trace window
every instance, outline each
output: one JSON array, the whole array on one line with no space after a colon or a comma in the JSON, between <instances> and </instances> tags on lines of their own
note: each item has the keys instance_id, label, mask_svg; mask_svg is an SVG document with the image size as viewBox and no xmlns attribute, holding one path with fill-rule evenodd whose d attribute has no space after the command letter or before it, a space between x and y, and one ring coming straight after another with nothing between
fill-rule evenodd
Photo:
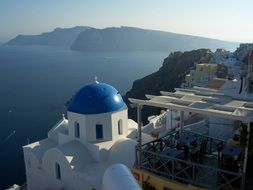
<instances>
[{"instance_id":1,"label":"window","mask_svg":"<svg viewBox=\"0 0 253 190\"><path fill-rule=\"evenodd\" d=\"M96 127L96 139L103 139L103 125L101 124L97 124Z\"/></svg>"},{"instance_id":2,"label":"window","mask_svg":"<svg viewBox=\"0 0 253 190\"><path fill-rule=\"evenodd\" d=\"M74 127L74 134L76 138L80 138L80 127L78 122L75 122Z\"/></svg>"},{"instance_id":3,"label":"window","mask_svg":"<svg viewBox=\"0 0 253 190\"><path fill-rule=\"evenodd\" d=\"M122 121L121 118L118 122L118 134L121 135L123 134L123 130Z\"/></svg>"},{"instance_id":4,"label":"window","mask_svg":"<svg viewBox=\"0 0 253 190\"><path fill-rule=\"evenodd\" d=\"M56 179L61 180L61 176L60 165L57 163L55 163L55 171Z\"/></svg>"}]
</instances>

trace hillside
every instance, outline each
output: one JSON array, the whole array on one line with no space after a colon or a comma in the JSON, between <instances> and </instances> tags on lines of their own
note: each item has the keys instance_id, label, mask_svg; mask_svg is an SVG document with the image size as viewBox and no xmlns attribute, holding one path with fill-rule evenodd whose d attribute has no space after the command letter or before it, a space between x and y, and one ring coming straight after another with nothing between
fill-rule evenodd
<instances>
[{"instance_id":1,"label":"hillside","mask_svg":"<svg viewBox=\"0 0 253 190\"><path fill-rule=\"evenodd\" d=\"M43 34L37 35L19 35L13 39L6 43L6 45L40 45L59 46L70 46L77 37L79 34L80 33L91 27L81 26L75 26L77 27L69 28L57 28L51 32L41 33Z\"/></svg>"},{"instance_id":2,"label":"hillside","mask_svg":"<svg viewBox=\"0 0 253 190\"><path fill-rule=\"evenodd\" d=\"M166 58L164 60L162 67L157 71L141 79L134 81L133 85L131 90L127 92L124 98L128 105L129 111L129 117L136 120L136 110L131 108L129 104L128 98L136 98L145 99L145 94L157 95L161 91L173 91L175 87L179 87L181 83L184 79L185 74L190 70L190 68L194 66L194 63L208 62L212 54L212 52L208 49L200 49L196 50L183 52L176 52L172 53ZM154 108L144 107L143 112L143 118L146 119L150 115L158 113L160 109Z\"/></svg>"},{"instance_id":3,"label":"hillside","mask_svg":"<svg viewBox=\"0 0 253 190\"><path fill-rule=\"evenodd\" d=\"M170 52L175 51L184 51L196 49L201 48L208 48L213 50L217 48L223 48L229 50L235 50L239 44L234 42L230 42L207 38L187 35L173 33L153 30L149 30L137 28L129 27L119 27L121 28L111 27L113 28L97 29L90 29L80 33L77 38L71 46L71 49L79 51L134 51L138 50L143 51L166 51Z\"/></svg>"}]
</instances>

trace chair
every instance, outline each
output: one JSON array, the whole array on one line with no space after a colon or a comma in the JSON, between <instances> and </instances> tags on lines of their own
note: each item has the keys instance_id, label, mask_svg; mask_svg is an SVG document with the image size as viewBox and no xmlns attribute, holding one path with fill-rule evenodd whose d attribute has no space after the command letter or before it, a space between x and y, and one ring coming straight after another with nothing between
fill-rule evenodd
<instances>
[{"instance_id":1,"label":"chair","mask_svg":"<svg viewBox=\"0 0 253 190\"><path fill-rule=\"evenodd\" d=\"M193 147L190 152L190 160L193 162L198 163L199 160L200 150L198 147Z\"/></svg>"},{"instance_id":2,"label":"chair","mask_svg":"<svg viewBox=\"0 0 253 190\"><path fill-rule=\"evenodd\" d=\"M207 145L208 139L204 138L206 139L203 139L200 146L200 150L199 163L203 163L206 152Z\"/></svg>"}]
</instances>

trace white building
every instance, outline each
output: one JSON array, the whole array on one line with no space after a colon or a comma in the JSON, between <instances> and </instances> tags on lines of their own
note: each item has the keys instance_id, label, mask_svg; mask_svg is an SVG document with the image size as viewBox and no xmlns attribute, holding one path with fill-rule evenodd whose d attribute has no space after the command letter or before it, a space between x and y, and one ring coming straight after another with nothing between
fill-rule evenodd
<instances>
[{"instance_id":1,"label":"white building","mask_svg":"<svg viewBox=\"0 0 253 190\"><path fill-rule=\"evenodd\" d=\"M121 163L125 165L129 168L132 168L135 158L136 133L137 125L133 120L128 119L127 107L123 101L121 96L117 90L111 86L107 84L95 82L80 89L70 102L67 113L68 119L64 118L55 125L48 133L48 137L40 141L27 145L23 147L27 180L27 186L29 190L62 189L76 190L81 189L89 190L96 189L102 189L102 177L107 167L115 163Z\"/></svg>"},{"instance_id":2,"label":"white building","mask_svg":"<svg viewBox=\"0 0 253 190\"><path fill-rule=\"evenodd\" d=\"M192 88L192 87L197 85L198 86L202 86L209 82L209 81L215 77L216 77L217 72L217 68L218 68L217 64L201 63L195 65L195 69L191 69L189 73L185 76L185 83L181 83L183 84L181 86L184 88Z\"/></svg>"},{"instance_id":3,"label":"white building","mask_svg":"<svg viewBox=\"0 0 253 190\"><path fill-rule=\"evenodd\" d=\"M230 52L223 49L217 49L215 53L213 55L210 61L210 63L221 64L223 64L227 66L239 66L241 65L241 61L238 60L235 54Z\"/></svg>"}]
</instances>

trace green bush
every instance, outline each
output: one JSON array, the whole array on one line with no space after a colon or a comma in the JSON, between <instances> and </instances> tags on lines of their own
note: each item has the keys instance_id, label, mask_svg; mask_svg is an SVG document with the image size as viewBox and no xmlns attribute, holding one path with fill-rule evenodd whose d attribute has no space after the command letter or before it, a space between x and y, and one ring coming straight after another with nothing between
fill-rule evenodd
<instances>
[{"instance_id":1,"label":"green bush","mask_svg":"<svg viewBox=\"0 0 253 190\"><path fill-rule=\"evenodd\" d=\"M142 184L142 186L143 190L156 190L156 188L147 181L144 181Z\"/></svg>"}]
</instances>

